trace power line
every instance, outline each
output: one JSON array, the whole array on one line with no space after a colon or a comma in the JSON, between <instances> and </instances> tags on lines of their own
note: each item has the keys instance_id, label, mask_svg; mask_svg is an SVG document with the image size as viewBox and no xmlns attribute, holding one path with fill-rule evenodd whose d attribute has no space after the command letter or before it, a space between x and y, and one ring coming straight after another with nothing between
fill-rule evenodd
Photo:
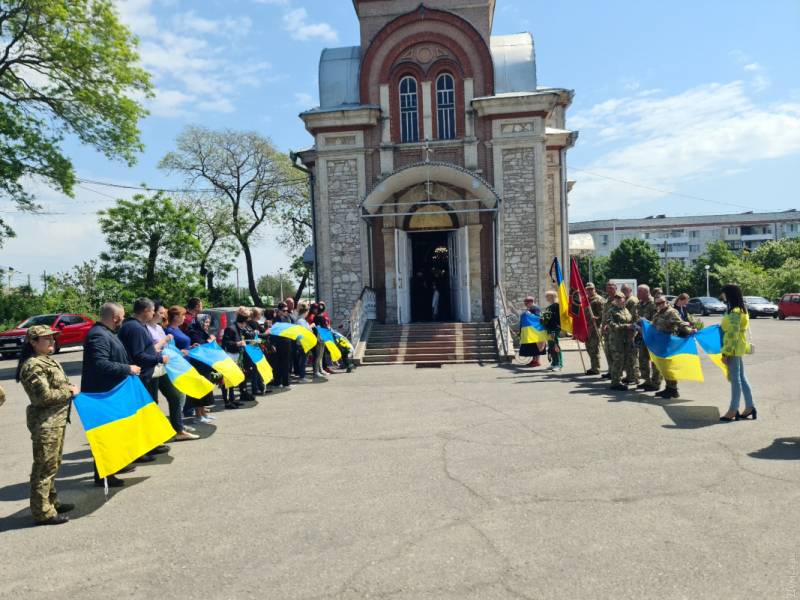
<instances>
[{"instance_id":1,"label":"power line","mask_svg":"<svg viewBox=\"0 0 800 600\"><path fill-rule=\"evenodd\" d=\"M633 182L610 176L600 174L570 165L568 169L586 173L592 176L613 181L634 187L660 193L661 194L674 196L706 202L720 205L724 205L756 211L760 210L753 207L738 204L734 203L709 199L690 194L657 188Z\"/></svg>"},{"instance_id":2,"label":"power line","mask_svg":"<svg viewBox=\"0 0 800 600\"><path fill-rule=\"evenodd\" d=\"M175 193L221 193L221 191L215 188L189 188L177 189L150 187L145 185L137 186L132 186L113 183L83 178L75 178L80 183L97 185L111 188L152 192ZM271 182L271 186L298 184L307 182L307 178L292 178L288 179L278 180Z\"/></svg>"}]
</instances>

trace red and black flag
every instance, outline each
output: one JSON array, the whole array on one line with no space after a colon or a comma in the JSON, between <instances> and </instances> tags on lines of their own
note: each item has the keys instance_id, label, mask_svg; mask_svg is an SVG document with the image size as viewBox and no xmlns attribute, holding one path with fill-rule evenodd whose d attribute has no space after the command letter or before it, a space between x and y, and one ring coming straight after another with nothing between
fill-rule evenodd
<instances>
[{"instance_id":1,"label":"red and black flag","mask_svg":"<svg viewBox=\"0 0 800 600\"><path fill-rule=\"evenodd\" d=\"M579 271L576 259L572 256L571 261L570 286L571 290L570 301L570 313L572 317L573 329L572 334L575 339L580 341L586 343L588 339L588 324L586 318L586 310L589 306L589 302Z\"/></svg>"}]
</instances>

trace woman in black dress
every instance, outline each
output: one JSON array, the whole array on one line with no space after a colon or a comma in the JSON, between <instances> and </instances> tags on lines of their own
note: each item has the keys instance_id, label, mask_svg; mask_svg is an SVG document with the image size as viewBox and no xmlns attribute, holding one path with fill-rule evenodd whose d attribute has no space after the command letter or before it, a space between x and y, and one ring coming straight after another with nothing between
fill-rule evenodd
<instances>
[{"instance_id":1,"label":"woman in black dress","mask_svg":"<svg viewBox=\"0 0 800 600\"><path fill-rule=\"evenodd\" d=\"M528 343L526 344L521 344L519 351L519 357L530 357L531 361L525 366L536 367L541 366L539 357L542 353L539 343ZM527 296L524 301L526 309L526 311L541 317L541 310L539 306L535 304L535 300L533 296Z\"/></svg>"}]
</instances>

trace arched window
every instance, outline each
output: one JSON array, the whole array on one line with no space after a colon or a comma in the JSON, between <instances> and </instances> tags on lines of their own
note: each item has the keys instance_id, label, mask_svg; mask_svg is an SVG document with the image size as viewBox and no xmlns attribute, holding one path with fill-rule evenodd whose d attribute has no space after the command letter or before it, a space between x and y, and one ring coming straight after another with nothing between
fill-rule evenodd
<instances>
[{"instance_id":1,"label":"arched window","mask_svg":"<svg viewBox=\"0 0 800 600\"><path fill-rule=\"evenodd\" d=\"M399 87L400 97L400 121L401 143L419 142L418 105L417 81L412 77L406 76L401 79Z\"/></svg>"},{"instance_id":2,"label":"arched window","mask_svg":"<svg viewBox=\"0 0 800 600\"><path fill-rule=\"evenodd\" d=\"M455 89L454 80L451 74L446 73L439 76L436 81L437 113L438 139L454 139L456 136Z\"/></svg>"}]
</instances>

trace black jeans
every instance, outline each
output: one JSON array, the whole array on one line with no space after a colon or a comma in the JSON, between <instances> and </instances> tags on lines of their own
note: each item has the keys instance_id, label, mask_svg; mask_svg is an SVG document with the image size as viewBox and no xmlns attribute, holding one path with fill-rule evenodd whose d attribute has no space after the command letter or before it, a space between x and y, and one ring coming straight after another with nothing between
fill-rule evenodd
<instances>
[{"instance_id":1,"label":"black jeans","mask_svg":"<svg viewBox=\"0 0 800 600\"><path fill-rule=\"evenodd\" d=\"M183 422L183 409L186 399L186 395L177 390L166 374L154 380L157 387L168 401L169 417L170 423L177 433L181 433L184 429Z\"/></svg>"},{"instance_id":2,"label":"black jeans","mask_svg":"<svg viewBox=\"0 0 800 600\"><path fill-rule=\"evenodd\" d=\"M278 386L282 385L288 387L289 383L291 352L292 346L294 342L286 338L278 336L271 336L271 341L276 349L275 360L273 364L274 371L273 385Z\"/></svg>"}]
</instances>

